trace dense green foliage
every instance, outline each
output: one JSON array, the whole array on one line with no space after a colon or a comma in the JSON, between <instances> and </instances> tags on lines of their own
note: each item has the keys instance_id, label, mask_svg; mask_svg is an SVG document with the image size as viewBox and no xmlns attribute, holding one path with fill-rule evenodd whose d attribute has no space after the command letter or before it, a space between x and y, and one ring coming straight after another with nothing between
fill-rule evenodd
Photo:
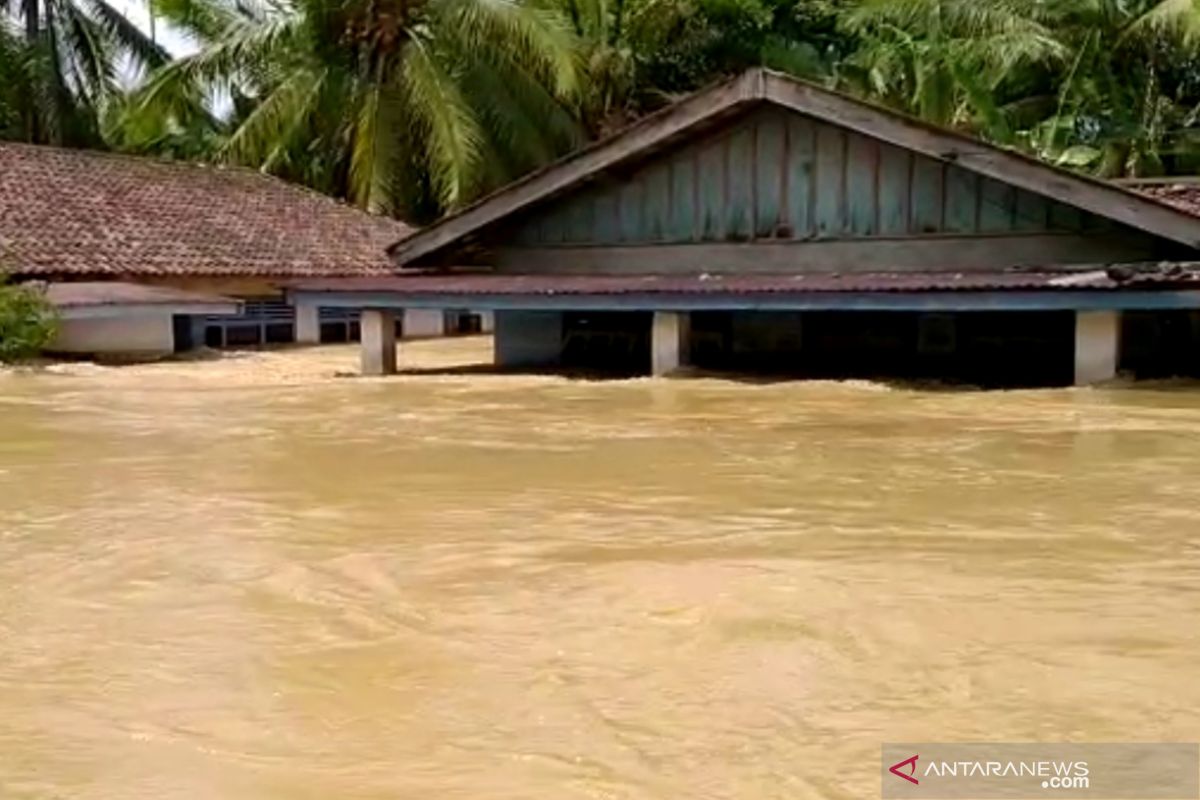
<instances>
[{"instance_id":1,"label":"dense green foliage","mask_svg":"<svg viewBox=\"0 0 1200 800\"><path fill-rule=\"evenodd\" d=\"M233 117L216 123L221 134L212 138L217 156L264 168L350 198L370 209L420 217L432 207L454 207L490 184L507 181L579 142L571 111L580 91L572 39L553 12L486 0L436 0L424 3L331 3L327 0L287 0L270 7L172 0L161 9L206 45L198 54L177 60L154 75L117 124L132 145L153 149L157 124L174 119L184 130L204 131L214 124L203 102L214 88L233 97ZM138 130L151 132L151 138L137 141Z\"/></svg>"},{"instance_id":2,"label":"dense green foliage","mask_svg":"<svg viewBox=\"0 0 1200 800\"><path fill-rule=\"evenodd\" d=\"M1108 177L1195 172L1200 163L1200 0L150 0L157 18L198 43L197 53L173 61L103 0L0 0L0 75L0 137L83 144L252 165L380 211L422 223L685 93L752 65L765 65L868 98L1073 168ZM137 80L124 92L117 87L132 63Z\"/></svg>"},{"instance_id":3,"label":"dense green foliage","mask_svg":"<svg viewBox=\"0 0 1200 800\"><path fill-rule=\"evenodd\" d=\"M120 68L133 71L159 68L169 60L169 54L106 0L0 0L0 137L69 145L100 145L99 112L122 93Z\"/></svg>"},{"instance_id":4,"label":"dense green foliage","mask_svg":"<svg viewBox=\"0 0 1200 800\"><path fill-rule=\"evenodd\" d=\"M51 342L56 330L56 315L53 308L38 290L27 285L6 285L0 275L0 363L20 361L35 356Z\"/></svg>"}]
</instances>

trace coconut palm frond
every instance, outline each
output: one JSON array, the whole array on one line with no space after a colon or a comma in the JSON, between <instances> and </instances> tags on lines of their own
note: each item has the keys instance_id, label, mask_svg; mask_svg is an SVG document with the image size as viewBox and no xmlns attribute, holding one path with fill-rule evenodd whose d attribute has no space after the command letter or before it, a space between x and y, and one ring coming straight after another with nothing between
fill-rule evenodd
<instances>
[{"instance_id":1,"label":"coconut palm frond","mask_svg":"<svg viewBox=\"0 0 1200 800\"><path fill-rule=\"evenodd\" d=\"M313 111L323 90L324 75L320 71L297 69L263 98L230 135L220 151L221 155L239 163L260 165L268 169L273 165L266 162L278 160L280 148L290 140L290 133L296 130Z\"/></svg>"},{"instance_id":2,"label":"coconut palm frond","mask_svg":"<svg viewBox=\"0 0 1200 800\"><path fill-rule=\"evenodd\" d=\"M453 78L433 56L426 42L412 41L400 75L408 113L425 135L425 157L435 193L446 208L454 208L468 200L476 183L478 159L484 135L472 110Z\"/></svg>"},{"instance_id":3,"label":"coconut palm frond","mask_svg":"<svg viewBox=\"0 0 1200 800\"><path fill-rule=\"evenodd\" d=\"M106 36L118 48L129 55L138 67L146 69L154 69L162 66L170 60L170 53L139 28L106 0L86 0L86 7L95 21L101 26Z\"/></svg>"},{"instance_id":4,"label":"coconut palm frond","mask_svg":"<svg viewBox=\"0 0 1200 800\"><path fill-rule=\"evenodd\" d=\"M1188 47L1194 47L1200 43L1200 7L1195 0L1162 0L1128 23L1124 33L1124 38L1151 35L1163 35L1176 40Z\"/></svg>"},{"instance_id":5,"label":"coconut palm frond","mask_svg":"<svg viewBox=\"0 0 1200 800\"><path fill-rule=\"evenodd\" d=\"M205 44L219 40L225 31L231 28L240 21L257 19L257 7L244 4L235 4L220 0L151 0L151 12L178 29Z\"/></svg>"},{"instance_id":6,"label":"coconut palm frond","mask_svg":"<svg viewBox=\"0 0 1200 800\"><path fill-rule=\"evenodd\" d=\"M437 15L445 20L445 24L437 26L437 31L444 35L454 35L486 45L490 43L502 43L510 58L534 70L560 98L568 99L576 96L580 89L576 53L570 32L560 16L553 12L519 4L513 0L447 0L438 6Z\"/></svg>"}]
</instances>

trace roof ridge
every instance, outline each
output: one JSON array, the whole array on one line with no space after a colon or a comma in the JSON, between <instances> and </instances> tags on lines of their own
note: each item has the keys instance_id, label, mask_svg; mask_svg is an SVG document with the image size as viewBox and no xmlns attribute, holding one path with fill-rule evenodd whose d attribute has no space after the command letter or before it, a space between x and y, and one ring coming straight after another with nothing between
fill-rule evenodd
<instances>
[{"instance_id":1,"label":"roof ridge","mask_svg":"<svg viewBox=\"0 0 1200 800\"><path fill-rule=\"evenodd\" d=\"M391 223L402 228L416 228L405 221L359 208L346 200L329 195L307 186L250 166L211 161L180 159L150 154L140 154L86 147L82 148L7 140L0 140L0 149L8 148L62 154L68 157L120 161L213 173L225 172L255 177L306 195L338 208L345 209L377 220Z\"/></svg>"},{"instance_id":2,"label":"roof ridge","mask_svg":"<svg viewBox=\"0 0 1200 800\"><path fill-rule=\"evenodd\" d=\"M185 167L223 171L227 170L255 174L267 174L253 168L242 165L224 164L217 162L185 160L149 154L130 153L112 150L103 150L92 147L74 147L42 143L35 143L11 140L0 140L0 149L8 148L21 149L60 153L73 157L134 161L138 163Z\"/></svg>"},{"instance_id":3,"label":"roof ridge","mask_svg":"<svg viewBox=\"0 0 1200 800\"><path fill-rule=\"evenodd\" d=\"M238 165L0 141L0 260L8 271L23 276L147 276L223 275L233 277L284 277L378 273L392 269L385 247L406 231L404 222L367 212L280 177Z\"/></svg>"}]
</instances>

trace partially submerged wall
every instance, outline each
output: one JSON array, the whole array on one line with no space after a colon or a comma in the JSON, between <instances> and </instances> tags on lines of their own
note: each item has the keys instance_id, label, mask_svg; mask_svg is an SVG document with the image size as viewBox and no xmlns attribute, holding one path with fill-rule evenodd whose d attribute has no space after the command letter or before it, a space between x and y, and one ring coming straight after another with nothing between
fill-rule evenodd
<instances>
[{"instance_id":1,"label":"partially submerged wall","mask_svg":"<svg viewBox=\"0 0 1200 800\"><path fill-rule=\"evenodd\" d=\"M119 317L64 319L60 321L58 335L49 350L56 353L110 356L124 358L152 358L171 354L174 349L174 339L172 317L170 313L142 314Z\"/></svg>"}]
</instances>

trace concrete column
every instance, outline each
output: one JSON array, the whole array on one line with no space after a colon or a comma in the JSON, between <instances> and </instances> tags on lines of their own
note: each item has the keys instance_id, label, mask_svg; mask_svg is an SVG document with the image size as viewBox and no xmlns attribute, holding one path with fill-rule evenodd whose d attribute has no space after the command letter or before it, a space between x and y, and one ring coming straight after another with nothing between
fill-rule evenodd
<instances>
[{"instance_id":1,"label":"concrete column","mask_svg":"<svg viewBox=\"0 0 1200 800\"><path fill-rule=\"evenodd\" d=\"M478 312L481 322L481 333L489 333L493 332L495 326L494 319L494 313L491 311L480 311Z\"/></svg>"},{"instance_id":2,"label":"concrete column","mask_svg":"<svg viewBox=\"0 0 1200 800\"><path fill-rule=\"evenodd\" d=\"M1076 313L1074 372L1075 385L1088 385L1112 379L1117 373L1120 337L1120 311L1081 311Z\"/></svg>"},{"instance_id":3,"label":"concrete column","mask_svg":"<svg viewBox=\"0 0 1200 800\"><path fill-rule=\"evenodd\" d=\"M655 376L667 375L686 363L686 357L689 340L689 315L685 312L655 312L653 317L651 351L651 373Z\"/></svg>"},{"instance_id":4,"label":"concrete column","mask_svg":"<svg viewBox=\"0 0 1200 800\"><path fill-rule=\"evenodd\" d=\"M563 343L563 314L555 311L496 311L494 317L495 330L494 343L495 362L497 366L510 368L555 366L561 362Z\"/></svg>"},{"instance_id":5,"label":"concrete column","mask_svg":"<svg viewBox=\"0 0 1200 800\"><path fill-rule=\"evenodd\" d=\"M296 304L295 311L295 342L306 344L320 344L320 330L319 307L313 304Z\"/></svg>"},{"instance_id":6,"label":"concrete column","mask_svg":"<svg viewBox=\"0 0 1200 800\"><path fill-rule=\"evenodd\" d=\"M206 317L199 315L194 315L191 320L193 349L197 349L206 347L206 336L208 325Z\"/></svg>"},{"instance_id":7,"label":"concrete column","mask_svg":"<svg viewBox=\"0 0 1200 800\"><path fill-rule=\"evenodd\" d=\"M360 319L361 345L361 371L363 375L390 375L396 372L396 355L395 314L389 310L362 310Z\"/></svg>"},{"instance_id":8,"label":"concrete column","mask_svg":"<svg viewBox=\"0 0 1200 800\"><path fill-rule=\"evenodd\" d=\"M404 338L419 338L440 337L445 335L445 317L442 309L419 309L411 308L404 310L402 327Z\"/></svg>"}]
</instances>

